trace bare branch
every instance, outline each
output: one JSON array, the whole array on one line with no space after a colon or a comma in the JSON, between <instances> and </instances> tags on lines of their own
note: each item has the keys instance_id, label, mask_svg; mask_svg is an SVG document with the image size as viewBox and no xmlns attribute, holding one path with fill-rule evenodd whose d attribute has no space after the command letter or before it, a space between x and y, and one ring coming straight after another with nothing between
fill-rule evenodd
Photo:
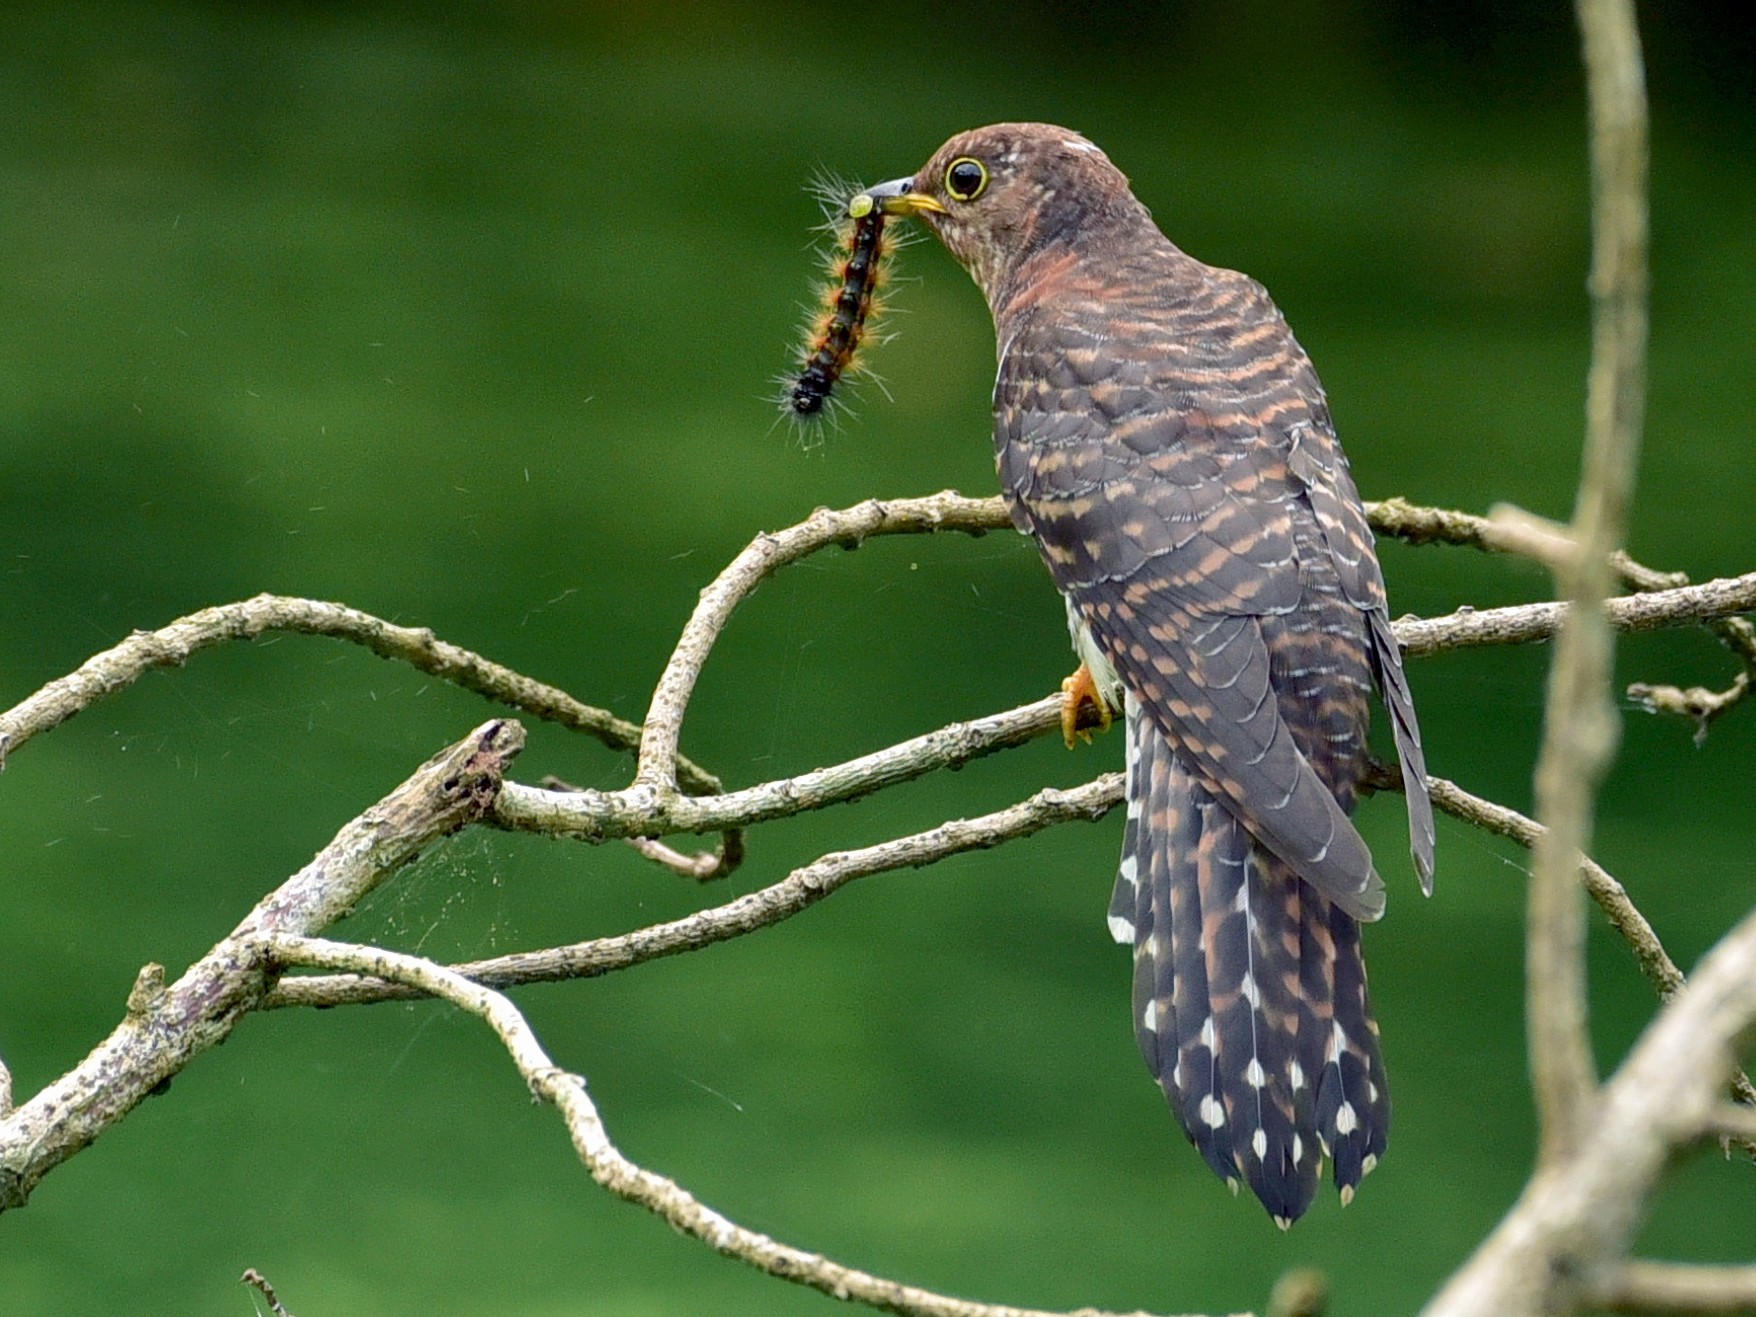
<instances>
[{"instance_id":1,"label":"bare branch","mask_svg":"<svg viewBox=\"0 0 1756 1317\"><path fill-rule=\"evenodd\" d=\"M1582 857L1576 874L1579 881L1633 953L1640 968L1662 1000L1668 1000L1685 982L1683 973L1667 953L1655 931L1630 898L1622 884L1589 856ZM1445 778L1428 778L1435 806L1454 817L1533 850L1545 832L1543 825L1512 809L1472 794Z\"/></svg>"},{"instance_id":2,"label":"bare branch","mask_svg":"<svg viewBox=\"0 0 1756 1317\"><path fill-rule=\"evenodd\" d=\"M202 609L154 631L138 631L119 644L92 657L71 674L51 682L0 717L0 769L8 755L36 735L49 730L156 668L180 666L199 651L232 641L253 640L266 633L281 632L324 636L349 641L507 706L590 735L612 749L631 751L639 744L640 728L599 708L583 704L564 691L533 680L473 652L437 639L431 630L397 625L341 604L260 593L249 600ZM678 769L684 789L700 792L719 791L719 780L690 762L678 760Z\"/></svg>"},{"instance_id":3,"label":"bare branch","mask_svg":"<svg viewBox=\"0 0 1756 1317\"><path fill-rule=\"evenodd\" d=\"M1456 510L1412 504L1400 495L1380 501L1367 501L1365 507L1369 523L1377 534L1395 537L1413 545L1452 544L1490 551L1519 552L1516 542L1509 540L1505 526L1485 517Z\"/></svg>"},{"instance_id":4,"label":"bare branch","mask_svg":"<svg viewBox=\"0 0 1756 1317\"><path fill-rule=\"evenodd\" d=\"M1465 608L1439 618L1399 618L1394 629L1406 654L1421 656L1458 649L1541 641L1556 637L1569 611L1568 603L1546 602L1483 610ZM1699 584L1606 599L1601 612L1614 631L1643 632L1690 622L1705 622L1756 609L1756 576L1756 572L1733 578L1721 578Z\"/></svg>"},{"instance_id":5,"label":"bare branch","mask_svg":"<svg viewBox=\"0 0 1756 1317\"><path fill-rule=\"evenodd\" d=\"M1588 856L1582 857L1577 878L1627 946L1662 1002L1668 1002L1686 983L1685 976L1664 947L1658 935L1619 881ZM1515 810L1470 793L1449 780L1431 776L1427 780L1433 804L1444 813L1483 830L1514 841L1530 850L1544 832L1542 825ZM1756 1088L1742 1070L1733 1073L1729 1089L1739 1102L1756 1105ZM1374 790L1402 791L1401 772L1375 767L1369 782ZM1745 1134L1733 1128L1716 1131L1756 1158L1756 1132ZM1727 1107L1733 1113L1743 1108Z\"/></svg>"},{"instance_id":6,"label":"bare branch","mask_svg":"<svg viewBox=\"0 0 1756 1317\"><path fill-rule=\"evenodd\" d=\"M1756 1311L1756 1267L1721 1267L1677 1264L1635 1260L1620 1265L1608 1281L1598 1286L1593 1302L1611 1312L1625 1313L1748 1314Z\"/></svg>"},{"instance_id":7,"label":"bare branch","mask_svg":"<svg viewBox=\"0 0 1756 1317\"><path fill-rule=\"evenodd\" d=\"M1517 1204L1425 1312L1431 1317L1480 1317L1569 1312L1586 1301L1593 1277L1615 1275L1653 1187L1675 1148L1688 1144L1711 1128L1735 1062L1735 1044L1756 1022L1756 912L1749 914L1708 954L1667 1008L1652 1023L1602 1093L1594 1109L1591 1134L1566 1157L1540 1167Z\"/></svg>"},{"instance_id":8,"label":"bare branch","mask_svg":"<svg viewBox=\"0 0 1756 1317\"><path fill-rule=\"evenodd\" d=\"M556 1067L521 1014L509 999L455 972L419 958L375 948L293 937L274 937L267 945L278 963L309 965L394 982L423 995L437 996L481 1019L494 1031L533 1094L555 1106L565 1122L576 1151L594 1180L612 1193L655 1214L679 1232L698 1239L723 1256L741 1261L771 1276L806 1286L829 1296L906 1317L1055 1317L1040 1311L957 1299L857 1270L742 1227L700 1201L674 1181L629 1161L610 1139L583 1077ZM1095 1309L1064 1317L1108 1317Z\"/></svg>"},{"instance_id":9,"label":"bare branch","mask_svg":"<svg viewBox=\"0 0 1756 1317\"><path fill-rule=\"evenodd\" d=\"M1746 617L1726 616L1706 620L1705 625L1741 663L1747 681L1756 674L1756 629ZM1621 580L1636 589L1644 591L1655 591L1687 586L1690 582L1686 573L1658 571L1637 562L1619 549L1611 555L1612 566Z\"/></svg>"},{"instance_id":10,"label":"bare branch","mask_svg":"<svg viewBox=\"0 0 1756 1317\"><path fill-rule=\"evenodd\" d=\"M510 761L524 744L523 729L515 722L495 720L425 764L401 786L349 824L310 863L261 901L231 933L167 988L160 965L143 969L129 998L126 1016L113 1033L77 1066L0 1120L0 1211L23 1205L42 1176L82 1149L198 1055L221 1042L266 993L270 974L261 951L263 934L319 931L344 914L386 877L438 839L483 816Z\"/></svg>"},{"instance_id":11,"label":"bare branch","mask_svg":"<svg viewBox=\"0 0 1756 1317\"><path fill-rule=\"evenodd\" d=\"M954 768L991 753L1022 744L1059 726L1060 694L1013 709L940 729L832 767L715 796L680 797L638 784L624 791L549 791L509 782L496 808L495 822L510 829L599 841L634 835L719 831L843 803L942 768Z\"/></svg>"},{"instance_id":12,"label":"bare branch","mask_svg":"<svg viewBox=\"0 0 1756 1317\"><path fill-rule=\"evenodd\" d=\"M1123 783L1120 774L1108 774L1072 790L1046 789L1009 808L971 820L954 820L924 832L851 851L828 854L796 870L777 883L723 905L619 936L457 965L452 971L492 987L602 975L664 956L690 951L774 925L812 906L854 879L897 869L925 866L961 852L990 848L1064 822L1099 819L1121 801ZM263 1002L264 1007L360 1004L410 996L408 990L356 978L302 977L282 980Z\"/></svg>"},{"instance_id":13,"label":"bare branch","mask_svg":"<svg viewBox=\"0 0 1756 1317\"><path fill-rule=\"evenodd\" d=\"M1385 500L1365 503L1369 522L1376 533L1391 536L1413 545L1450 544L1529 557L1546 563L1552 559L1555 546L1552 535L1542 537L1540 545L1533 544L1507 522L1451 509L1413 504L1399 495ZM1609 554L1609 562L1617 578L1634 589L1645 591L1669 589L1691 584L1687 573L1658 571L1639 563L1618 547Z\"/></svg>"},{"instance_id":14,"label":"bare branch","mask_svg":"<svg viewBox=\"0 0 1756 1317\"><path fill-rule=\"evenodd\" d=\"M950 530L979 534L1011 525L998 498L970 499L950 490L929 497L885 502L874 500L840 511L820 509L806 521L777 533L758 536L704 591L658 683L647 716L640 748L636 784L668 793L676 784L676 755L682 720L703 664L738 604L777 569L832 544L853 549L871 536Z\"/></svg>"},{"instance_id":15,"label":"bare branch","mask_svg":"<svg viewBox=\"0 0 1756 1317\"><path fill-rule=\"evenodd\" d=\"M692 853L682 852L654 838L632 837L625 839L628 845L647 858L679 875L701 882L715 881L726 877L741 864L743 856L742 830L728 830L711 849Z\"/></svg>"},{"instance_id":16,"label":"bare branch","mask_svg":"<svg viewBox=\"0 0 1756 1317\"><path fill-rule=\"evenodd\" d=\"M247 1268L240 1278L240 1282L250 1286L260 1292L275 1317L294 1317L281 1303L274 1288L267 1278L254 1268Z\"/></svg>"},{"instance_id":17,"label":"bare branch","mask_svg":"<svg viewBox=\"0 0 1756 1317\"><path fill-rule=\"evenodd\" d=\"M1366 505L1374 530L1415 544L1448 543L1518 553L1547 562L1553 559L1552 537L1538 546L1524 542L1508 524L1449 509L1413 505L1400 497ZM1627 688L1627 697L1654 713L1673 713L1696 722L1696 745L1704 743L1709 724L1749 694L1756 671L1756 627L1740 616L1720 616L1701 619L1744 665L1725 691L1636 683ZM1609 555L1610 567L1623 583L1641 591L1666 591L1690 586L1687 573L1658 571L1640 564L1619 548Z\"/></svg>"},{"instance_id":18,"label":"bare branch","mask_svg":"<svg viewBox=\"0 0 1756 1317\"><path fill-rule=\"evenodd\" d=\"M1716 1110L1711 1118L1706 1132L1711 1136L1739 1142L1747 1147L1756 1148L1756 1098L1744 1097L1741 1105L1728 1104Z\"/></svg>"},{"instance_id":19,"label":"bare branch","mask_svg":"<svg viewBox=\"0 0 1756 1317\"><path fill-rule=\"evenodd\" d=\"M247 601L201 610L153 632L139 632L0 715L0 757L157 667L179 665L204 648L277 630L347 639L514 707L586 732L615 748L630 748L639 738L640 728L435 637L427 629L401 627L339 604L261 594ZM1026 741L1057 725L1047 711L1059 709L1058 695L1018 711L948 728L843 765L712 799L684 800L654 812L650 803L587 791L552 810L525 786L510 791L501 821L506 825L598 840L644 833L704 832L793 812L803 800L812 808L857 797L884 786ZM942 495L824 513L766 542L790 546L785 561L856 535L904 533L940 527L976 532L1006 523L1001 501ZM1459 648L1543 640L1556 633L1566 605L1543 603L1399 621L1396 631L1407 653L1418 656ZM1619 630L1646 630L1756 609L1756 572L1746 576L1609 601L1608 612ZM718 778L679 758L682 786L689 791L718 792ZM1470 519L1467 514L1412 508L1424 517ZM704 861L683 860L683 871L699 875Z\"/></svg>"},{"instance_id":20,"label":"bare branch","mask_svg":"<svg viewBox=\"0 0 1756 1317\"><path fill-rule=\"evenodd\" d=\"M549 791L509 782L496 808L496 822L507 828L594 841L675 833L719 831L855 799L887 786L1023 743L1059 727L1060 694L1012 710L945 728L833 767L712 796L679 797L658 786L637 784L623 791ZM1418 657L1465 648L1547 640L1559 632L1569 609L1564 603L1540 603L1485 610L1464 609L1435 619L1402 618L1393 627L1405 654ZM1742 576L1610 599L1603 606L1610 625L1621 631L1647 631L1756 609L1756 571ZM997 500L979 506L998 510ZM846 510L857 514L868 504Z\"/></svg>"},{"instance_id":21,"label":"bare branch","mask_svg":"<svg viewBox=\"0 0 1756 1317\"><path fill-rule=\"evenodd\" d=\"M1536 813L1547 829L1534 844L1526 956L1529 1051L1539 1119L1539 1166L1573 1156L1585 1136L1596 1094L1596 1073L1588 1032L1584 910L1573 878L1591 841L1595 793L1614 756L1619 730L1611 691L1613 636L1602 609L1613 583L1608 557L1621 543L1633 483L1643 407L1646 331L1646 113L1638 34L1630 0L1578 0L1577 11L1583 35L1592 127L1593 227L1593 359L1589 382L1585 455L1571 532L1576 545L1554 563L1562 594L1574 603L1560 632L1550 672L1543 739L1535 774Z\"/></svg>"},{"instance_id":22,"label":"bare branch","mask_svg":"<svg viewBox=\"0 0 1756 1317\"><path fill-rule=\"evenodd\" d=\"M1627 696L1650 713L1670 713L1689 719L1697 725L1694 740L1697 746L1704 744L1711 723L1745 698L1751 688L1751 669L1738 672L1730 687L1723 691L1714 691L1701 687L1679 688L1675 686L1634 683L1627 688Z\"/></svg>"},{"instance_id":23,"label":"bare branch","mask_svg":"<svg viewBox=\"0 0 1756 1317\"><path fill-rule=\"evenodd\" d=\"M727 877L741 865L745 856L743 829L727 829L710 850L691 853L680 851L653 838L638 836L624 838L625 843L648 859L679 875L700 882L714 881ZM540 783L542 790L575 793L587 790L553 775L546 775Z\"/></svg>"}]
</instances>

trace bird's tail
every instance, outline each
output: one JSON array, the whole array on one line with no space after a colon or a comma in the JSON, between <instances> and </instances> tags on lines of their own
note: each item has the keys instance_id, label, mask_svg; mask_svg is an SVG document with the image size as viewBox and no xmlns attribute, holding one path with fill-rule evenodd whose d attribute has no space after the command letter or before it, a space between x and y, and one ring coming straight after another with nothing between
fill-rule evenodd
<instances>
[{"instance_id":1,"label":"bird's tail","mask_svg":"<svg viewBox=\"0 0 1756 1317\"><path fill-rule=\"evenodd\" d=\"M1133 1009L1139 1048L1188 1136L1214 1170L1234 1188L1242 1179L1283 1229L1304 1213L1315 1194L1325 1154L1333 1161L1335 1181L1345 1204L1386 1146L1390 1103L1361 953L1359 925L1261 847L1149 718L1131 703L1128 713L1128 811L1120 870L1110 913L1111 932L1135 950Z\"/></svg>"}]
</instances>

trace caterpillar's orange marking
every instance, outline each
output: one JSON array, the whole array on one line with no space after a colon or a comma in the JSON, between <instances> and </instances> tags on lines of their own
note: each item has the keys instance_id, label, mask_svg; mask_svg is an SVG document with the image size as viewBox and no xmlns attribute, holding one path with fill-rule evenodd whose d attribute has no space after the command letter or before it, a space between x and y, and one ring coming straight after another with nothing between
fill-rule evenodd
<instances>
[{"instance_id":1,"label":"caterpillar's orange marking","mask_svg":"<svg viewBox=\"0 0 1756 1317\"><path fill-rule=\"evenodd\" d=\"M831 262L839 282L826 293L826 308L813 325L801 368L784 404L798 419L816 418L830 400L838 382L847 374L859 349L876 306L875 295L884 278L886 260L891 248L883 215L862 192L841 210L845 221L840 228L839 247Z\"/></svg>"}]
</instances>

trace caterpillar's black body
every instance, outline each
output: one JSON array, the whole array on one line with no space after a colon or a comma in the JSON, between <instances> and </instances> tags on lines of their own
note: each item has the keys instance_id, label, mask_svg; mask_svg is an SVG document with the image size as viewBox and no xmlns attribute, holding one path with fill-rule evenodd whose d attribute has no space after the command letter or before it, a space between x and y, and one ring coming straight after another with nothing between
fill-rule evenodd
<instances>
[{"instance_id":1,"label":"caterpillar's black body","mask_svg":"<svg viewBox=\"0 0 1756 1317\"><path fill-rule=\"evenodd\" d=\"M854 198L848 209L852 222L843 244L847 257L840 264L840 283L830 294L826 316L816 326L801 370L787 398L791 412L802 419L818 416L858 351L872 308L886 253L884 214L862 193Z\"/></svg>"}]
</instances>

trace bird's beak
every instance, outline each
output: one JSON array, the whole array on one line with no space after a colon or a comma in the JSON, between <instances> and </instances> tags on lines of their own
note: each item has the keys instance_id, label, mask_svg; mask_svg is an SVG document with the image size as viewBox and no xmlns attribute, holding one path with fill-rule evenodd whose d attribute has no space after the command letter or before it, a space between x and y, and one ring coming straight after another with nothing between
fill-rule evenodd
<instances>
[{"instance_id":1,"label":"bird's beak","mask_svg":"<svg viewBox=\"0 0 1756 1317\"><path fill-rule=\"evenodd\" d=\"M912 178L902 178L875 186L855 196L849 203L849 216L855 219L863 218L875 210L886 215L913 216L944 214L947 208L927 194L915 191Z\"/></svg>"}]
</instances>

